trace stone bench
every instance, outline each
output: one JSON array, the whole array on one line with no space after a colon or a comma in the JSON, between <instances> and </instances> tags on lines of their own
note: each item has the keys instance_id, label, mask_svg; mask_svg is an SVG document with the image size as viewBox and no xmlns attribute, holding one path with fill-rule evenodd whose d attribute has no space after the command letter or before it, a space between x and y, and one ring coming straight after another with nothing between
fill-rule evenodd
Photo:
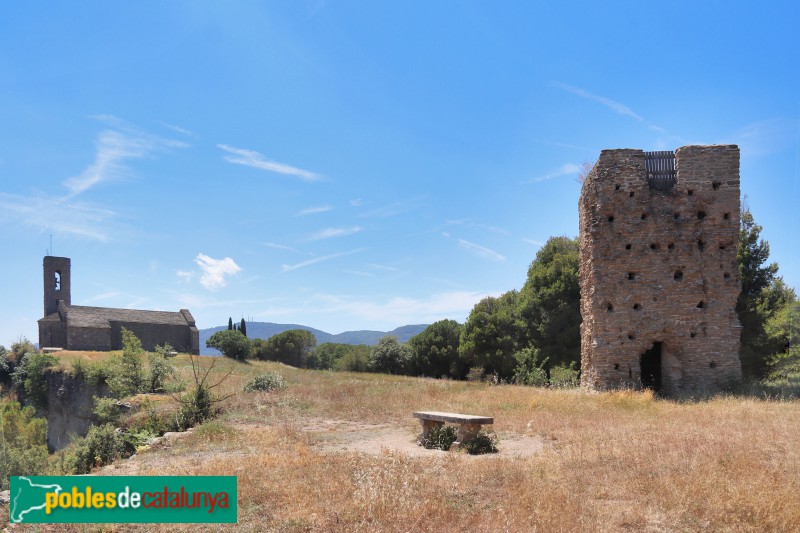
<instances>
[{"instance_id":1,"label":"stone bench","mask_svg":"<svg viewBox=\"0 0 800 533\"><path fill-rule=\"evenodd\" d=\"M414 417L419 419L422 426L423 432L421 438L423 440L427 439L430 431L435 427L440 427L445 423L459 424L456 441L451 446L451 450L470 440L476 436L484 424L493 424L493 417L470 415L442 412L422 412L413 412Z\"/></svg>"}]
</instances>

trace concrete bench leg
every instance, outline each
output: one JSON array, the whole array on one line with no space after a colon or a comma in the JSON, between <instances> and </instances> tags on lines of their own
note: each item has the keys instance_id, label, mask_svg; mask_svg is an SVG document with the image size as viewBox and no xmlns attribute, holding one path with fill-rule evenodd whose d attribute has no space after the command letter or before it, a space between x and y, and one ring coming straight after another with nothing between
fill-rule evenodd
<instances>
[{"instance_id":1,"label":"concrete bench leg","mask_svg":"<svg viewBox=\"0 0 800 533\"><path fill-rule=\"evenodd\" d=\"M452 444L450 449L451 451L458 448L462 444L472 439L477 435L480 430L481 426L480 424L461 424L458 429L456 441Z\"/></svg>"},{"instance_id":2,"label":"concrete bench leg","mask_svg":"<svg viewBox=\"0 0 800 533\"><path fill-rule=\"evenodd\" d=\"M422 435L419 442L424 442L428 437L431 430L436 427L441 427L445 423L431 420L419 419L422 426Z\"/></svg>"}]
</instances>

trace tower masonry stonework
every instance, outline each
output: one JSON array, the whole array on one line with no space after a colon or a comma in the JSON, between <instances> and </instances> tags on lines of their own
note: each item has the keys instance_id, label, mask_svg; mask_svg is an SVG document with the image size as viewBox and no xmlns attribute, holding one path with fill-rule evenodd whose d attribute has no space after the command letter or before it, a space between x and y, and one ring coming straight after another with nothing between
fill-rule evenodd
<instances>
[{"instance_id":1,"label":"tower masonry stonework","mask_svg":"<svg viewBox=\"0 0 800 533\"><path fill-rule=\"evenodd\" d=\"M739 150L735 145L685 146L673 152L646 152L634 149L603 150L593 169L585 179L579 201L582 383L587 389L602 390L627 387L648 387L670 396L718 390L742 378L739 351L740 326L735 309L740 289L737 254L740 215Z\"/></svg>"}]
</instances>

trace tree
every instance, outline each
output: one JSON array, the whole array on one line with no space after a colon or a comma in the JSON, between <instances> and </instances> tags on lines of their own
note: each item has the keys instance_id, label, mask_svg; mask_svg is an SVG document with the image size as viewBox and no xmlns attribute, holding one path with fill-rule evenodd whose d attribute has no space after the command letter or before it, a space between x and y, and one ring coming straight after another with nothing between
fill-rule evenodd
<instances>
[{"instance_id":1,"label":"tree","mask_svg":"<svg viewBox=\"0 0 800 533\"><path fill-rule=\"evenodd\" d=\"M241 321L240 325L239 330L243 335L247 336L246 329L246 323L244 318L242 318Z\"/></svg>"},{"instance_id":2,"label":"tree","mask_svg":"<svg viewBox=\"0 0 800 533\"><path fill-rule=\"evenodd\" d=\"M453 320L441 320L430 325L422 332L410 339L408 343L412 350L412 372L416 375L421 375L435 377L441 377L456 374L458 363L458 351L462 327L459 323Z\"/></svg>"},{"instance_id":3,"label":"tree","mask_svg":"<svg viewBox=\"0 0 800 533\"><path fill-rule=\"evenodd\" d=\"M513 290L498 297L487 297L476 304L468 317L461 335L459 349L459 357L465 367L480 366L487 372L498 374L501 378L508 379L512 377L516 362L513 356L523 342L524 328L518 312L518 292Z\"/></svg>"},{"instance_id":4,"label":"tree","mask_svg":"<svg viewBox=\"0 0 800 533\"><path fill-rule=\"evenodd\" d=\"M316 338L312 332L300 329L292 329L273 336L266 340L255 343L255 357L264 360L276 361L297 367L307 367L309 359L316 345Z\"/></svg>"},{"instance_id":5,"label":"tree","mask_svg":"<svg viewBox=\"0 0 800 533\"><path fill-rule=\"evenodd\" d=\"M769 289L775 283L778 267L777 263L767 263L769 256L769 243L760 238L762 227L756 223L745 200L742 207L740 218L739 244L737 258L741 283L741 291L737 301L736 310L742 327L741 336L740 358L744 375L750 377L761 377L765 373L770 350L768 337L765 330L766 323L777 310L775 296L781 287L774 287L771 296Z\"/></svg>"},{"instance_id":6,"label":"tree","mask_svg":"<svg viewBox=\"0 0 800 533\"><path fill-rule=\"evenodd\" d=\"M559 365L566 365L580 361L580 331L581 317L580 313L579 256L579 240L562 236L550 238L544 246L537 252L536 257L529 267L527 279L519 295L520 313L525 329L525 341L527 345L536 347L547 361L546 368Z\"/></svg>"},{"instance_id":7,"label":"tree","mask_svg":"<svg viewBox=\"0 0 800 533\"><path fill-rule=\"evenodd\" d=\"M214 333L206 342L207 347L217 348L224 356L238 360L242 360L246 359L250 356L252 349L252 344L250 340L240 332L235 330L224 330Z\"/></svg>"},{"instance_id":8,"label":"tree","mask_svg":"<svg viewBox=\"0 0 800 533\"><path fill-rule=\"evenodd\" d=\"M58 359L50 354L28 352L24 355L12 374L13 382L18 391L22 391L26 402L41 411L46 410L48 405L49 387L47 381L47 369L58 365Z\"/></svg>"},{"instance_id":9,"label":"tree","mask_svg":"<svg viewBox=\"0 0 800 533\"><path fill-rule=\"evenodd\" d=\"M47 424L44 419L35 417L35 411L33 407L21 407L19 403L11 401L0 400L0 491L8 489L10 476L29 475L42 475L47 472L48 462L48 451L46 443Z\"/></svg>"},{"instance_id":10,"label":"tree","mask_svg":"<svg viewBox=\"0 0 800 533\"><path fill-rule=\"evenodd\" d=\"M381 338L371 353L368 365L369 370L375 372L391 374L405 374L409 367L412 356L412 350L406 345L400 343L395 335L388 335Z\"/></svg>"},{"instance_id":11,"label":"tree","mask_svg":"<svg viewBox=\"0 0 800 533\"><path fill-rule=\"evenodd\" d=\"M226 329L231 330L235 329L233 327L233 325L232 318L230 317L229 316L228 328Z\"/></svg>"}]
</instances>

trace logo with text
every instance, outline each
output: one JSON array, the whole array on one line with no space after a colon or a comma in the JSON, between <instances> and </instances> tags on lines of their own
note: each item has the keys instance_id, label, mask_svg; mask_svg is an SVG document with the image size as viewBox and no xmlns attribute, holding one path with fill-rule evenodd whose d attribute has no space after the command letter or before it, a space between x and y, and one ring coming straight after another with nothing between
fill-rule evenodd
<instances>
[{"instance_id":1,"label":"logo with text","mask_svg":"<svg viewBox=\"0 0 800 533\"><path fill-rule=\"evenodd\" d=\"M15 523L237 523L237 478L233 476L13 476L10 480L10 522Z\"/></svg>"}]
</instances>

